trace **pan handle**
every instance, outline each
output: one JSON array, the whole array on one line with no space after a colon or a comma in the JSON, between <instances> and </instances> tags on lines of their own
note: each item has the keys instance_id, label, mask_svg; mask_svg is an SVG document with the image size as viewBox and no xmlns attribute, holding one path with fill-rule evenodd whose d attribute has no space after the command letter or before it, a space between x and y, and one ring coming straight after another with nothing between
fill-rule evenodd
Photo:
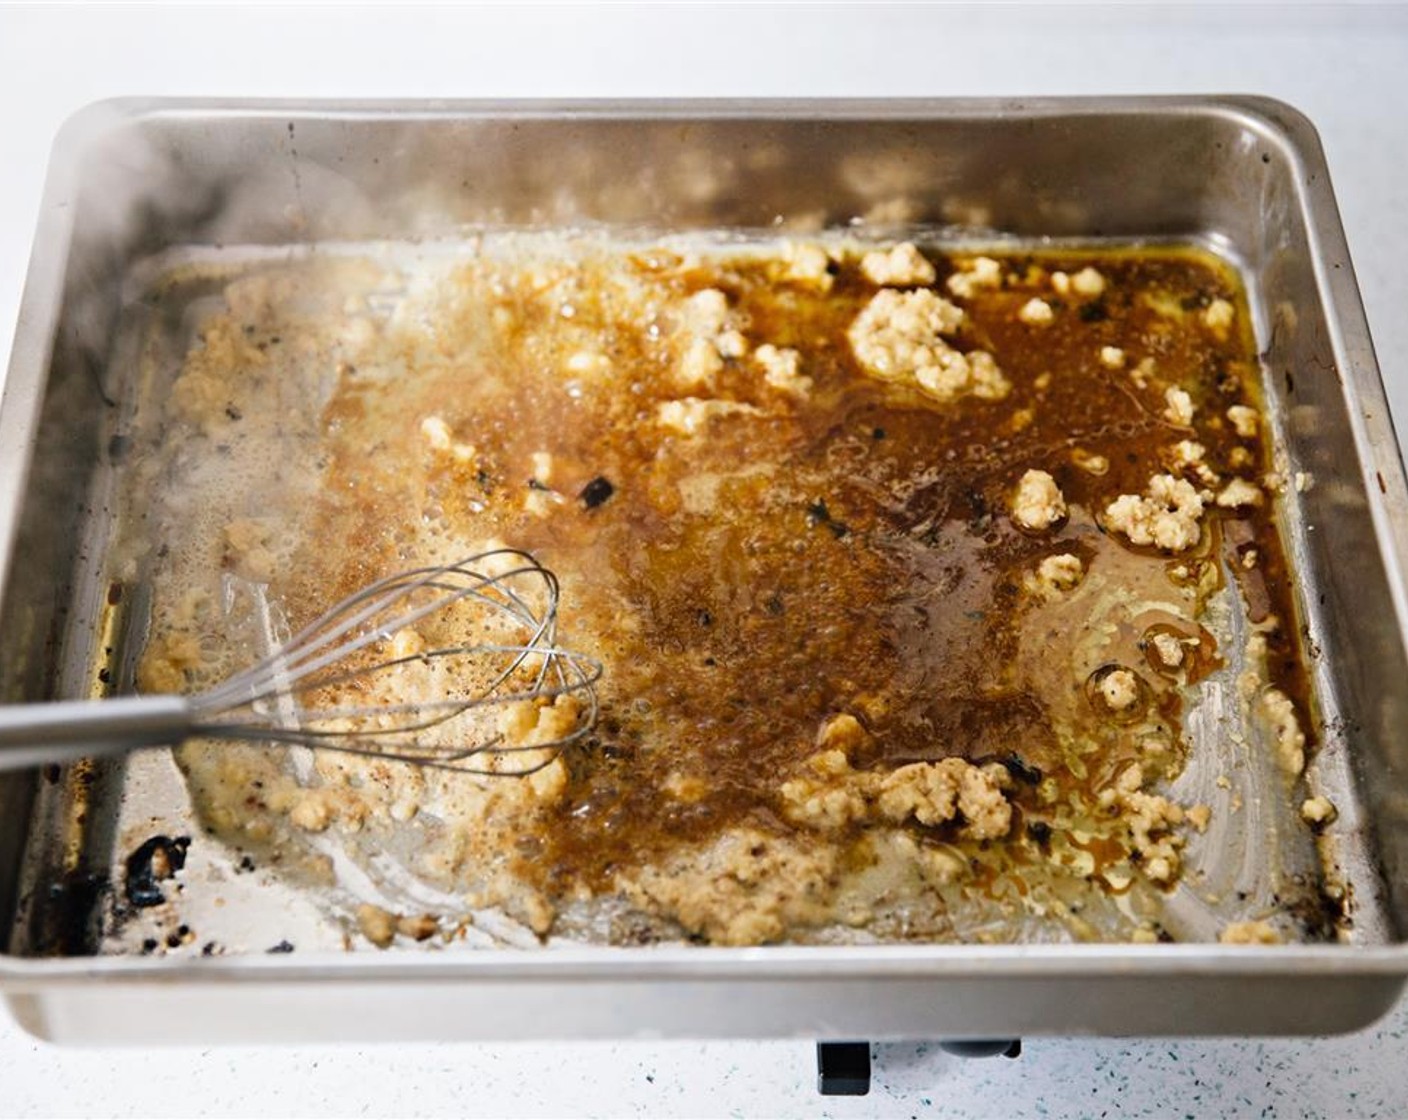
<instances>
[{"instance_id":1,"label":"pan handle","mask_svg":"<svg viewBox=\"0 0 1408 1120\"><path fill-rule=\"evenodd\" d=\"M0 706L0 770L27 768L49 763L66 762L91 755L120 753L140 747L177 744L190 734L194 713L186 697L158 695L83 701L61 701L33 704Z\"/></svg>"}]
</instances>

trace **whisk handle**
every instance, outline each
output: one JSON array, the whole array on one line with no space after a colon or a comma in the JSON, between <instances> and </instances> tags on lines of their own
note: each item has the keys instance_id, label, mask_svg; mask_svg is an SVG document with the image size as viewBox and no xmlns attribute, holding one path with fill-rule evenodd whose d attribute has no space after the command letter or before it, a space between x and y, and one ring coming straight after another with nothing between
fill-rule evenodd
<instances>
[{"instance_id":1,"label":"whisk handle","mask_svg":"<svg viewBox=\"0 0 1408 1120\"><path fill-rule=\"evenodd\" d=\"M48 763L65 762L92 755L120 753L139 747L176 744L189 735L194 715L186 697L174 696L121 697L91 701L65 701L20 705L0 705L0 770L27 768Z\"/></svg>"}]
</instances>

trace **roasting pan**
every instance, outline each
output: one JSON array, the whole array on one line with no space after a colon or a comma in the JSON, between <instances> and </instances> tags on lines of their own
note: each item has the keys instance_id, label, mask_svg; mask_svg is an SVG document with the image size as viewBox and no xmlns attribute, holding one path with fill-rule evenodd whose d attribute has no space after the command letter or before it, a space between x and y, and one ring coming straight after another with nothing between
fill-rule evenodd
<instances>
[{"instance_id":1,"label":"roasting pan","mask_svg":"<svg viewBox=\"0 0 1408 1120\"><path fill-rule=\"evenodd\" d=\"M183 812L180 777L159 751L107 767L82 764L0 776L0 990L24 1028L46 1039L80 1043L643 1037L983 1038L1043 1034L1321 1034L1362 1028L1394 1005L1408 975L1408 662L1404 564L1408 551L1408 489L1319 142L1306 118L1274 100L1230 97L900 101L510 102L271 102L128 100L99 103L71 119L56 142L0 415L0 694L7 703L93 694L96 670L121 644L102 580L113 465L123 451L115 426L132 357L131 321L150 303L151 262L185 252L288 252L328 243L431 243L487 228L766 229L798 219L834 228L901 197L914 221L1033 243L1187 242L1213 251L1238 268L1250 298L1279 467L1316 479L1314 487L1287 489L1282 512L1317 699L1315 788L1333 797L1341 815L1321 854L1347 888L1352 929L1339 943L1259 946L1094 944L705 947L493 947L458 953L346 952L309 929L295 952L146 955L107 951L97 927L102 897L119 874L120 828L142 812L167 824ZM250 880L240 896L249 907L302 923L299 898L277 884Z\"/></svg>"}]
</instances>

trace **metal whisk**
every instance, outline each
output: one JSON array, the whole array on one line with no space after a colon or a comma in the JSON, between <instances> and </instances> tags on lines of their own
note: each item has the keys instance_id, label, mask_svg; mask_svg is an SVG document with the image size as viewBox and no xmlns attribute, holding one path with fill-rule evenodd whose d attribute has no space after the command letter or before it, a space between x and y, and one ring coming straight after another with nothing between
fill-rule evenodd
<instances>
[{"instance_id":1,"label":"metal whisk","mask_svg":"<svg viewBox=\"0 0 1408 1120\"><path fill-rule=\"evenodd\" d=\"M418 568L381 579L345 598L256 664L195 695L155 695L0 707L0 768L16 768L204 738L305 746L482 775L527 776L591 733L599 710L595 686L602 672L599 661L555 644L560 587L556 576L525 551L504 547L439 567ZM530 721L510 735L499 727L501 712L518 703L528 722L551 706L552 718L540 734ZM449 644L430 647L416 627L457 635Z\"/></svg>"}]
</instances>

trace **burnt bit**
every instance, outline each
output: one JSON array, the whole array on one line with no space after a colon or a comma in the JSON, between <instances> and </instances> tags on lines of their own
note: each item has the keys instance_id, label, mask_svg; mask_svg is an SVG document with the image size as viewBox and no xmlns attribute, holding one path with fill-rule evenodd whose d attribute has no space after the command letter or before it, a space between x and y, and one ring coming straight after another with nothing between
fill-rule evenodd
<instances>
[{"instance_id":1,"label":"burnt bit","mask_svg":"<svg viewBox=\"0 0 1408 1120\"><path fill-rule=\"evenodd\" d=\"M126 861L125 894L128 901L133 907L144 908L159 905L165 901L165 894L160 885L161 881L170 879L183 868L191 838L187 836L174 838L158 835L146 841L133 852Z\"/></svg>"},{"instance_id":2,"label":"burnt bit","mask_svg":"<svg viewBox=\"0 0 1408 1120\"><path fill-rule=\"evenodd\" d=\"M1026 828L1026 834L1033 841L1039 845L1044 846L1048 844L1052 835L1052 829L1046 821L1034 820L1027 823Z\"/></svg>"},{"instance_id":3,"label":"burnt bit","mask_svg":"<svg viewBox=\"0 0 1408 1120\"><path fill-rule=\"evenodd\" d=\"M1239 397L1243 390L1243 379L1224 361L1220 359L1215 363L1215 387L1220 394L1229 397Z\"/></svg>"},{"instance_id":4,"label":"burnt bit","mask_svg":"<svg viewBox=\"0 0 1408 1120\"><path fill-rule=\"evenodd\" d=\"M247 873L252 872L257 868L253 859L250 855L246 854L241 857L237 867L238 871Z\"/></svg>"},{"instance_id":5,"label":"burnt bit","mask_svg":"<svg viewBox=\"0 0 1408 1120\"><path fill-rule=\"evenodd\" d=\"M1025 762L1020 756L1012 755L999 760L1015 780L1027 785L1035 787L1040 784L1044 776L1042 770Z\"/></svg>"},{"instance_id":6,"label":"burnt bit","mask_svg":"<svg viewBox=\"0 0 1408 1120\"><path fill-rule=\"evenodd\" d=\"M1081 305L1078 313L1081 321L1088 323L1101 322L1109 320L1109 311L1103 300L1095 300Z\"/></svg>"},{"instance_id":7,"label":"burnt bit","mask_svg":"<svg viewBox=\"0 0 1408 1120\"><path fill-rule=\"evenodd\" d=\"M826 526L838 540L848 536L851 531L847 525L833 518L824 500L818 499L807 507L808 524L813 527Z\"/></svg>"},{"instance_id":8,"label":"burnt bit","mask_svg":"<svg viewBox=\"0 0 1408 1120\"><path fill-rule=\"evenodd\" d=\"M527 486L531 490L542 492L550 492L550 487L536 478L530 477L527 482Z\"/></svg>"},{"instance_id":9,"label":"burnt bit","mask_svg":"<svg viewBox=\"0 0 1408 1120\"><path fill-rule=\"evenodd\" d=\"M1244 568L1242 558L1257 548L1257 539L1254 526L1250 522L1240 519L1227 519L1224 523L1224 550L1229 564L1235 572L1246 602L1248 618L1254 623L1262 623L1275 612L1271 589L1264 572L1260 567Z\"/></svg>"},{"instance_id":10,"label":"burnt bit","mask_svg":"<svg viewBox=\"0 0 1408 1120\"><path fill-rule=\"evenodd\" d=\"M603 476L597 476L585 485L578 496L587 510L595 509L610 499L615 492L615 486Z\"/></svg>"},{"instance_id":11,"label":"burnt bit","mask_svg":"<svg viewBox=\"0 0 1408 1120\"><path fill-rule=\"evenodd\" d=\"M236 406L232 404L227 404L223 412L229 420L236 422L242 420L243 416L242 411Z\"/></svg>"},{"instance_id":12,"label":"burnt bit","mask_svg":"<svg viewBox=\"0 0 1408 1120\"><path fill-rule=\"evenodd\" d=\"M265 951L269 954L285 954L295 952L295 946L290 942L286 940L282 940Z\"/></svg>"},{"instance_id":13,"label":"burnt bit","mask_svg":"<svg viewBox=\"0 0 1408 1120\"><path fill-rule=\"evenodd\" d=\"M147 938L142 942L141 949L141 955L150 955L156 951L160 944L156 938Z\"/></svg>"},{"instance_id":14,"label":"burnt bit","mask_svg":"<svg viewBox=\"0 0 1408 1120\"><path fill-rule=\"evenodd\" d=\"M1343 902L1333 898L1325 891L1323 883L1298 883L1303 888L1296 897L1283 900L1287 910L1301 928L1308 939L1319 941L1334 941L1346 918Z\"/></svg>"},{"instance_id":15,"label":"burnt bit","mask_svg":"<svg viewBox=\"0 0 1408 1120\"><path fill-rule=\"evenodd\" d=\"M992 514L991 504L987 496L979 489L970 487L965 492L965 496L970 512L970 524L976 530L981 530L990 522Z\"/></svg>"}]
</instances>

